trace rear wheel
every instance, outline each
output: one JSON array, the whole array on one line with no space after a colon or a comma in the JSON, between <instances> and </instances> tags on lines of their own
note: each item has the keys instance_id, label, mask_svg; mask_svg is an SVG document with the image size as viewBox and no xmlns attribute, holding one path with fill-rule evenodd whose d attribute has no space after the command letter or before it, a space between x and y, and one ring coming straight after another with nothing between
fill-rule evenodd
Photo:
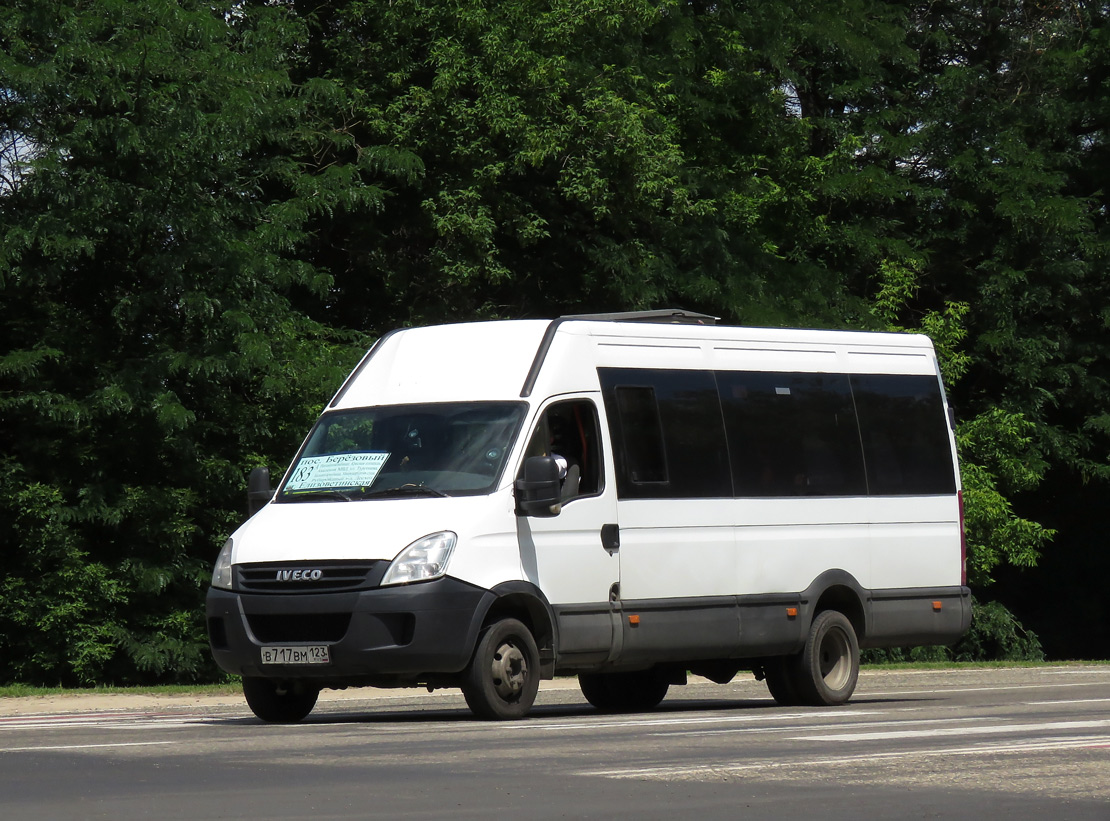
<instances>
[{"instance_id":1,"label":"rear wheel","mask_svg":"<svg viewBox=\"0 0 1110 821\"><path fill-rule=\"evenodd\" d=\"M265 721L275 723L297 723L308 715L315 705L319 692L317 688L300 681L282 681L264 678L244 677L242 681L244 696L248 705L257 717Z\"/></svg>"},{"instance_id":2,"label":"rear wheel","mask_svg":"<svg viewBox=\"0 0 1110 821\"><path fill-rule=\"evenodd\" d=\"M791 665L797 673L793 678L802 703L818 706L844 704L852 696L857 682L859 670L859 648L855 632L849 619L840 612L828 610L819 613L812 623L804 648Z\"/></svg>"},{"instance_id":3,"label":"rear wheel","mask_svg":"<svg viewBox=\"0 0 1110 821\"><path fill-rule=\"evenodd\" d=\"M496 720L518 719L527 714L533 704L538 691L540 676L539 654L535 641L527 627L517 619L503 619L492 624L483 632L469 666L463 675L462 688L468 706L478 717Z\"/></svg>"},{"instance_id":4,"label":"rear wheel","mask_svg":"<svg viewBox=\"0 0 1110 821\"><path fill-rule=\"evenodd\" d=\"M580 674L579 681L582 692L588 702L600 710L607 712L631 712L646 711L654 708L665 698L670 685L653 670L632 672Z\"/></svg>"},{"instance_id":5,"label":"rear wheel","mask_svg":"<svg viewBox=\"0 0 1110 821\"><path fill-rule=\"evenodd\" d=\"M764 673L766 684L771 695L780 706L797 706L802 703L797 684L795 671L796 657L780 657L769 659L764 666Z\"/></svg>"}]
</instances>

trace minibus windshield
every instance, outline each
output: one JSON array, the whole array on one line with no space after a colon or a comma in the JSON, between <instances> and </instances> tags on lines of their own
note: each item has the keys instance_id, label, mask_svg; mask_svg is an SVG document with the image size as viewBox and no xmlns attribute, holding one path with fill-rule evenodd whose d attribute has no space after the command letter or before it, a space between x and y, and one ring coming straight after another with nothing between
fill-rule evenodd
<instances>
[{"instance_id":1,"label":"minibus windshield","mask_svg":"<svg viewBox=\"0 0 1110 821\"><path fill-rule=\"evenodd\" d=\"M330 412L319 419L277 496L278 502L323 501L349 501L383 498L432 497L487 494L495 488L527 407L522 403L471 402L376 407Z\"/></svg>"}]
</instances>

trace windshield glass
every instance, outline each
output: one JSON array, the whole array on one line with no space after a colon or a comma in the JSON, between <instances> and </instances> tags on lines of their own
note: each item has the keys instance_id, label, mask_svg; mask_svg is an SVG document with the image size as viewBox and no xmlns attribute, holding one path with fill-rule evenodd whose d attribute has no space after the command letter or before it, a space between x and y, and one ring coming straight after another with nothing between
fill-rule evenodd
<instances>
[{"instance_id":1,"label":"windshield glass","mask_svg":"<svg viewBox=\"0 0 1110 821\"><path fill-rule=\"evenodd\" d=\"M328 413L317 422L280 492L277 501L336 500L413 496L447 496L484 494L493 491L526 408L523 403L500 403L450 403L366 408Z\"/></svg>"}]
</instances>

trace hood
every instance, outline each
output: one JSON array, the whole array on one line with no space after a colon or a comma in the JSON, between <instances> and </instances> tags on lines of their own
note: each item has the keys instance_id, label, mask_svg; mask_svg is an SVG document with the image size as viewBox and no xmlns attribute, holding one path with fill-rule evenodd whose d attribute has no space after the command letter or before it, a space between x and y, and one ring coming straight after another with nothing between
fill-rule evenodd
<instances>
[{"instance_id":1,"label":"hood","mask_svg":"<svg viewBox=\"0 0 1110 821\"><path fill-rule=\"evenodd\" d=\"M327 501L269 504L240 527L233 535L232 563L339 560L392 560L403 548L425 536L442 531L454 531L462 541L474 532L477 524L489 511L500 510L507 504L503 492L490 495L442 498L377 499L351 502Z\"/></svg>"}]
</instances>

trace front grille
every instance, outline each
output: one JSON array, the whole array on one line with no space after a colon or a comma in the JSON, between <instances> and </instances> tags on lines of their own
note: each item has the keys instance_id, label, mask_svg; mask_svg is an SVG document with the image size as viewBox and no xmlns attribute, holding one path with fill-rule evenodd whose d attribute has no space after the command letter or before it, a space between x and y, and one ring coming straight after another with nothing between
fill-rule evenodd
<instances>
[{"instance_id":1,"label":"front grille","mask_svg":"<svg viewBox=\"0 0 1110 821\"><path fill-rule=\"evenodd\" d=\"M257 640L264 643L303 642L334 643L341 641L346 633L351 619L350 613L328 613L322 614L277 615L259 614L247 614L246 618L250 629Z\"/></svg>"},{"instance_id":2,"label":"front grille","mask_svg":"<svg viewBox=\"0 0 1110 821\"><path fill-rule=\"evenodd\" d=\"M293 563L252 563L236 565L236 589L244 592L263 593L312 593L335 592L364 589L376 586L375 569L380 562L339 563L335 562L322 562L316 563L297 562Z\"/></svg>"}]
</instances>

